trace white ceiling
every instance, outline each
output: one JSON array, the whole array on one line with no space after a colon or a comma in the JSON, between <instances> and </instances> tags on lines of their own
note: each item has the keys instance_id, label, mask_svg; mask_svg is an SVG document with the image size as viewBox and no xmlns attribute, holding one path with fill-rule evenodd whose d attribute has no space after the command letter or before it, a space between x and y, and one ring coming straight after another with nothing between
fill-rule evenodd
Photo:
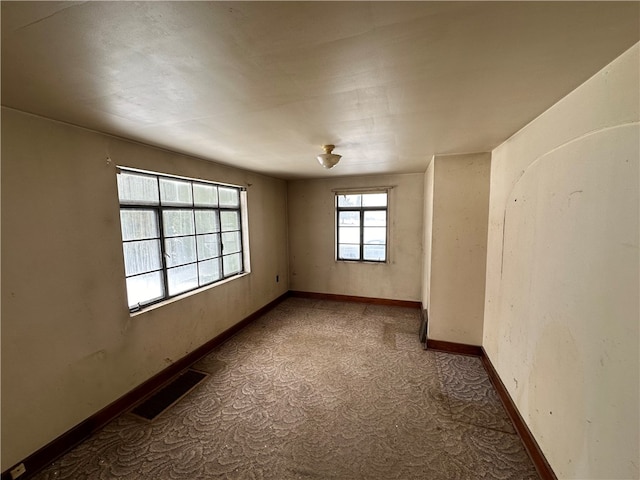
<instances>
[{"instance_id":1,"label":"white ceiling","mask_svg":"<svg viewBox=\"0 0 640 480\"><path fill-rule=\"evenodd\" d=\"M2 2L2 105L215 161L284 178L423 172L432 155L491 150L640 39L640 2L371 2ZM334 143L343 160L332 170L323 170L314 158L324 143Z\"/></svg>"}]
</instances>

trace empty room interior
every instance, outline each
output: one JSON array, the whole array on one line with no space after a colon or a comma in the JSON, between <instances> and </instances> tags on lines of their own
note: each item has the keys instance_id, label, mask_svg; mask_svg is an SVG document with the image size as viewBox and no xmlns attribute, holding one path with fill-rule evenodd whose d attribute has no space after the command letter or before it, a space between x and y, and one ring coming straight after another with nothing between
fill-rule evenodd
<instances>
[{"instance_id":1,"label":"empty room interior","mask_svg":"<svg viewBox=\"0 0 640 480\"><path fill-rule=\"evenodd\" d=\"M639 195L640 133L640 2L1 2L1 44L1 462L2 478L166 479L227 478L640 479ZM203 376L156 419L139 420L131 410L196 372Z\"/></svg>"}]
</instances>

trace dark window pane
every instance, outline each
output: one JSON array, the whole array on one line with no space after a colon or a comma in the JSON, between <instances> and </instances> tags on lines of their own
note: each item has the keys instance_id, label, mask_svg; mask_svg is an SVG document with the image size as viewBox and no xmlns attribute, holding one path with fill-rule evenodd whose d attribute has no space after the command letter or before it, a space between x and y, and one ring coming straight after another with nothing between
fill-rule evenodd
<instances>
[{"instance_id":1,"label":"dark window pane","mask_svg":"<svg viewBox=\"0 0 640 480\"><path fill-rule=\"evenodd\" d=\"M167 268L194 262L196 261L196 248L195 237L190 236L188 237L183 237L169 238L165 239L165 251Z\"/></svg>"},{"instance_id":2,"label":"dark window pane","mask_svg":"<svg viewBox=\"0 0 640 480\"><path fill-rule=\"evenodd\" d=\"M192 182L174 179L160 178L160 197L163 205L188 206L192 206L192 196L191 183Z\"/></svg>"},{"instance_id":3,"label":"dark window pane","mask_svg":"<svg viewBox=\"0 0 640 480\"><path fill-rule=\"evenodd\" d=\"M158 187L157 177L132 173L119 173L117 177L118 193L121 204L132 204L155 205L159 204Z\"/></svg>"},{"instance_id":4,"label":"dark window pane","mask_svg":"<svg viewBox=\"0 0 640 480\"><path fill-rule=\"evenodd\" d=\"M160 236L158 226L157 216L155 210L121 209L120 213L122 236L123 241L157 238Z\"/></svg>"},{"instance_id":5,"label":"dark window pane","mask_svg":"<svg viewBox=\"0 0 640 480\"><path fill-rule=\"evenodd\" d=\"M129 276L161 269L162 268L160 250L160 240L142 240L123 243L123 247L125 264L125 275Z\"/></svg>"},{"instance_id":6,"label":"dark window pane","mask_svg":"<svg viewBox=\"0 0 640 480\"><path fill-rule=\"evenodd\" d=\"M194 215L192 210L184 210L163 210L163 220L164 236L169 237L185 235L192 235L195 233L194 224Z\"/></svg>"}]
</instances>

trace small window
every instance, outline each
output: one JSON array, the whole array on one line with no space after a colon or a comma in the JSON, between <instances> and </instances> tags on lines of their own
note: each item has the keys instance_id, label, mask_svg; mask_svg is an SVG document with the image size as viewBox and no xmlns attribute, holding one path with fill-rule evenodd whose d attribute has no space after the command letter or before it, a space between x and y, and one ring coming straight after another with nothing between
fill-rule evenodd
<instances>
[{"instance_id":1,"label":"small window","mask_svg":"<svg viewBox=\"0 0 640 480\"><path fill-rule=\"evenodd\" d=\"M173 177L147 172L120 169L117 178L128 303L131 311L136 311L147 305L239 275L245 271L244 265L243 224L242 214L243 188L206 182L198 180Z\"/></svg>"},{"instance_id":2,"label":"small window","mask_svg":"<svg viewBox=\"0 0 640 480\"><path fill-rule=\"evenodd\" d=\"M387 262L387 227L388 221L387 192L377 192L376 193L336 194L336 246L336 258L341 261Z\"/></svg>"}]
</instances>

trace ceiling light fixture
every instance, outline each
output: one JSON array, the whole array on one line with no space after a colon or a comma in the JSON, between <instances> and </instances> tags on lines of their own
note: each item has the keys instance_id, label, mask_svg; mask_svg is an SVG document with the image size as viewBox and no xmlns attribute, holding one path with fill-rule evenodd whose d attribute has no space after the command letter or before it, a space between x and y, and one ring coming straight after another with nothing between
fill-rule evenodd
<instances>
[{"instance_id":1,"label":"ceiling light fixture","mask_svg":"<svg viewBox=\"0 0 640 480\"><path fill-rule=\"evenodd\" d=\"M317 157L318 162L326 169L330 169L336 165L339 161L341 159L341 155L331 153L335 146L333 145L323 145L323 149L325 150L325 154L319 154Z\"/></svg>"}]
</instances>

